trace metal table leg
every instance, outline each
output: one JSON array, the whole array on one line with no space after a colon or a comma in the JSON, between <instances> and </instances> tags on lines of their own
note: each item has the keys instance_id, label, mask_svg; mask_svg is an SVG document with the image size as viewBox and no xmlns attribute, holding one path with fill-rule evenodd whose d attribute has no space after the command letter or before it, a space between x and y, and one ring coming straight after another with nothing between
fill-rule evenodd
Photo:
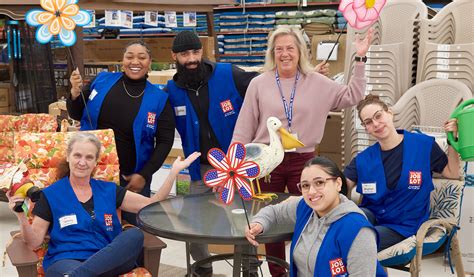
<instances>
[{"instance_id":1,"label":"metal table leg","mask_svg":"<svg viewBox=\"0 0 474 277\"><path fill-rule=\"evenodd\" d=\"M233 273L233 277L240 277L240 274L242 266L242 246L240 245L234 245L234 254Z\"/></svg>"},{"instance_id":2,"label":"metal table leg","mask_svg":"<svg viewBox=\"0 0 474 277\"><path fill-rule=\"evenodd\" d=\"M186 250L186 260L187 272L186 276L188 277L192 277L191 272L190 254L190 244L189 242L185 242Z\"/></svg>"}]
</instances>

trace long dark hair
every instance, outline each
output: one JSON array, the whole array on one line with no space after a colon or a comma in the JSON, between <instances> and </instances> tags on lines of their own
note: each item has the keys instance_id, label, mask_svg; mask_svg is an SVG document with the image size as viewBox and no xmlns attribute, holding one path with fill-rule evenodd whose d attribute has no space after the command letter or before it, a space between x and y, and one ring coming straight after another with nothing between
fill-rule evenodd
<instances>
[{"instance_id":1,"label":"long dark hair","mask_svg":"<svg viewBox=\"0 0 474 277\"><path fill-rule=\"evenodd\" d=\"M337 177L341 178L342 182L341 193L347 196L347 185L346 178L343 173L335 162L328 158L323 156L316 156L306 162L303 168L307 168L313 165L318 165L321 169L332 177Z\"/></svg>"}]
</instances>

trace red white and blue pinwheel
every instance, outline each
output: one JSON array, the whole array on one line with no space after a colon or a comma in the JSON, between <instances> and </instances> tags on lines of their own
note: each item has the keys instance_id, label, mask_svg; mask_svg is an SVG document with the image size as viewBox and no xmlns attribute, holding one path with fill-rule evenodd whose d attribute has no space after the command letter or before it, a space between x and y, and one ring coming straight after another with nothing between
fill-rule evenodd
<instances>
[{"instance_id":1,"label":"red white and blue pinwheel","mask_svg":"<svg viewBox=\"0 0 474 277\"><path fill-rule=\"evenodd\" d=\"M245 147L242 143L234 142L229 148L227 155L226 156L222 150L215 148L210 149L208 153L208 161L215 169L208 170L203 179L205 184L210 187L222 187L220 194L221 200L226 204L232 203L234 197L235 187L243 200L250 200L253 195L252 189L247 179L257 177L261 169L256 163L251 161L245 161L246 151Z\"/></svg>"}]
</instances>

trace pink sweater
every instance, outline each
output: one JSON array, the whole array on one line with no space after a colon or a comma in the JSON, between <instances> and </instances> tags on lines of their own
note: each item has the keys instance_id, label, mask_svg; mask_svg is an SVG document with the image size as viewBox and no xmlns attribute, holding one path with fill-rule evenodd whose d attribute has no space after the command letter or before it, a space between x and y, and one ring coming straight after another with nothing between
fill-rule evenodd
<instances>
[{"instance_id":1,"label":"pink sweater","mask_svg":"<svg viewBox=\"0 0 474 277\"><path fill-rule=\"evenodd\" d=\"M348 85L341 85L318 73L313 72L305 76L301 75L297 84L293 107L292 133L297 133L299 140L303 142L305 146L296 150L300 153L313 152L323 137L327 117L329 112L341 109L355 105L363 98L366 84L365 73L365 64L357 63L354 69L354 73ZM255 142L269 144L269 136L266 123L268 117L273 116L280 119L284 128L288 130L288 121L286 117L282 100L275 78L275 71L263 73L252 80L249 85L244 100L235 128L232 141L237 141L244 144ZM289 106L291 91L294 85L294 78L286 79L281 78L281 82L283 93Z\"/></svg>"}]
</instances>

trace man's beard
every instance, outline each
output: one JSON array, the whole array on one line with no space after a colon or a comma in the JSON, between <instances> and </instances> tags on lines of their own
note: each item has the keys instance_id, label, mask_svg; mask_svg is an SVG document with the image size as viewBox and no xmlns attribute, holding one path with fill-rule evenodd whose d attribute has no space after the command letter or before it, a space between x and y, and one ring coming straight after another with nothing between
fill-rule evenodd
<instances>
[{"instance_id":1,"label":"man's beard","mask_svg":"<svg viewBox=\"0 0 474 277\"><path fill-rule=\"evenodd\" d=\"M183 65L176 61L177 72L177 76L179 83L183 84L185 87L190 88L197 89L202 83L204 79L205 75L205 66L202 62L198 61L187 63ZM186 67L194 64L198 67L191 69Z\"/></svg>"}]
</instances>

